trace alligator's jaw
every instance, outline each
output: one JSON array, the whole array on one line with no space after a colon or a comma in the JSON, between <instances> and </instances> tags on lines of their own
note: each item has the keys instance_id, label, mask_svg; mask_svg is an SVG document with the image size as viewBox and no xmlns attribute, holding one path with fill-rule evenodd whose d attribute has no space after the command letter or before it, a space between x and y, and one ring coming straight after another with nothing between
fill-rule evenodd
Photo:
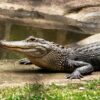
<instances>
[{"instance_id":1,"label":"alligator's jaw","mask_svg":"<svg viewBox=\"0 0 100 100\"><path fill-rule=\"evenodd\" d=\"M19 52L23 53L28 56L39 57L43 56L49 52L50 50L50 49L49 45L46 44L42 45L41 43L33 42L28 42L23 40L21 41L9 41L1 40L0 43L0 47L3 48L10 50Z\"/></svg>"},{"instance_id":2,"label":"alligator's jaw","mask_svg":"<svg viewBox=\"0 0 100 100\"><path fill-rule=\"evenodd\" d=\"M31 44L24 41L9 41L1 40L0 43L0 47L12 50L19 51L21 52L22 50L24 52L25 49L29 49L31 46Z\"/></svg>"}]
</instances>

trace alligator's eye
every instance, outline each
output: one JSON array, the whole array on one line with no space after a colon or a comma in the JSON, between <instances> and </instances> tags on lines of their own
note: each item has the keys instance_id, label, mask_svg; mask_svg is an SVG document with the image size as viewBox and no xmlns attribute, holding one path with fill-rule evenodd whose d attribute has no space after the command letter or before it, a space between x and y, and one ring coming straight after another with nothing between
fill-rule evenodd
<instances>
[{"instance_id":1,"label":"alligator's eye","mask_svg":"<svg viewBox=\"0 0 100 100\"><path fill-rule=\"evenodd\" d=\"M26 41L28 42L32 42L36 40L33 36L31 36L27 38Z\"/></svg>"},{"instance_id":2,"label":"alligator's eye","mask_svg":"<svg viewBox=\"0 0 100 100\"><path fill-rule=\"evenodd\" d=\"M30 38L29 41L32 42L30 41L35 41L35 38Z\"/></svg>"},{"instance_id":3,"label":"alligator's eye","mask_svg":"<svg viewBox=\"0 0 100 100\"><path fill-rule=\"evenodd\" d=\"M62 46L60 47L63 49L66 47Z\"/></svg>"},{"instance_id":4,"label":"alligator's eye","mask_svg":"<svg viewBox=\"0 0 100 100\"><path fill-rule=\"evenodd\" d=\"M55 45L58 47L61 45L57 44Z\"/></svg>"}]
</instances>

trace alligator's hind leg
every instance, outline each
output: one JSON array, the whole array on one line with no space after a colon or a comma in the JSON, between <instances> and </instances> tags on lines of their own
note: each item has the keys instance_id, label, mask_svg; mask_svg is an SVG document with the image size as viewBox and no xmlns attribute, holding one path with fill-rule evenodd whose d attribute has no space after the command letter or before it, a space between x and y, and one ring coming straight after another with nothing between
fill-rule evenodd
<instances>
[{"instance_id":1,"label":"alligator's hind leg","mask_svg":"<svg viewBox=\"0 0 100 100\"><path fill-rule=\"evenodd\" d=\"M19 60L19 64L29 65L33 63L28 59L26 58Z\"/></svg>"}]
</instances>

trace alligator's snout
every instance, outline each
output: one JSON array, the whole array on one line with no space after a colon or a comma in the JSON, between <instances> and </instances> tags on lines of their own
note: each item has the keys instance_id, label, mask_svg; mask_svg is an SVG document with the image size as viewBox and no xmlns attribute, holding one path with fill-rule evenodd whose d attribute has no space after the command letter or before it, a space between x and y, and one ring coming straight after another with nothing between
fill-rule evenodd
<instances>
[{"instance_id":1,"label":"alligator's snout","mask_svg":"<svg viewBox=\"0 0 100 100\"><path fill-rule=\"evenodd\" d=\"M7 47L8 46L8 42L5 40L1 40L0 43L0 47Z\"/></svg>"},{"instance_id":2,"label":"alligator's snout","mask_svg":"<svg viewBox=\"0 0 100 100\"><path fill-rule=\"evenodd\" d=\"M32 43L28 43L24 41L11 41L1 40L0 43L0 47L3 48L4 48L17 51L24 51L30 49L31 49L33 44Z\"/></svg>"},{"instance_id":3,"label":"alligator's snout","mask_svg":"<svg viewBox=\"0 0 100 100\"><path fill-rule=\"evenodd\" d=\"M14 42L10 41L2 40L0 41L0 45L1 47L12 48L21 48L22 46L22 48L26 46L28 45L24 42L22 41L14 41L16 42L12 41Z\"/></svg>"},{"instance_id":4,"label":"alligator's snout","mask_svg":"<svg viewBox=\"0 0 100 100\"><path fill-rule=\"evenodd\" d=\"M48 53L51 49L50 50L49 45L45 44L44 45L40 43L39 44L36 40L36 42L32 41L34 42L30 41L23 40L21 41L11 41L1 40L0 43L0 47L6 49L19 52L24 53L26 55L37 57L40 57Z\"/></svg>"}]
</instances>

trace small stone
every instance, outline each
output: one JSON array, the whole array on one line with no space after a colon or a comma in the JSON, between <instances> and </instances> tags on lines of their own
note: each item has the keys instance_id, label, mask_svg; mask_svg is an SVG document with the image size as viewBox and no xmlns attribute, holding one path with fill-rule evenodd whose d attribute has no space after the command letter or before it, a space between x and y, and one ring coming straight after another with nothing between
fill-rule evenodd
<instances>
[{"instance_id":1,"label":"small stone","mask_svg":"<svg viewBox=\"0 0 100 100\"><path fill-rule=\"evenodd\" d=\"M83 87L79 87L79 90L85 90L85 88Z\"/></svg>"}]
</instances>

